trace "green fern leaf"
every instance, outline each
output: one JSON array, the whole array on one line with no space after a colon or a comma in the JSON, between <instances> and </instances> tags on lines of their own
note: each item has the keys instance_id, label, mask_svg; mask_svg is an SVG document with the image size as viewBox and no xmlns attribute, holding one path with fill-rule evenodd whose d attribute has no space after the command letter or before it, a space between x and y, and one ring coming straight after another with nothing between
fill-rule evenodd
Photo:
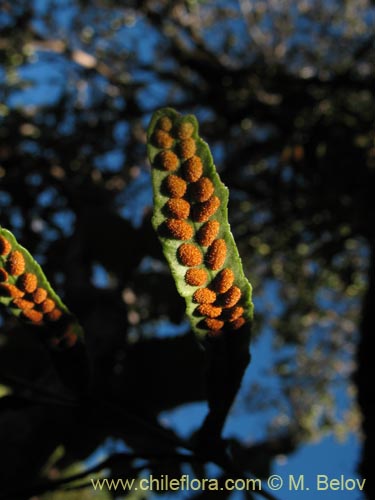
<instances>
[{"instance_id":1,"label":"green fern leaf","mask_svg":"<svg viewBox=\"0 0 375 500\"><path fill-rule=\"evenodd\" d=\"M249 327L253 318L253 305L251 299L251 286L244 274L241 260L228 221L228 190L219 178L208 145L199 137L198 122L193 115L182 116L170 108L164 108L154 113L148 131L148 154L152 169L152 176L154 199L153 227L157 232L180 295L185 298L187 315L196 334L200 336L218 336L225 332L230 332Z\"/></svg>"},{"instance_id":2,"label":"green fern leaf","mask_svg":"<svg viewBox=\"0 0 375 500\"><path fill-rule=\"evenodd\" d=\"M70 347L74 345L79 337L83 337L82 329L76 319L52 288L40 266L26 249L19 244L13 234L4 228L0 227L0 303L4 305L10 313L26 323L36 326L50 326L49 331L56 333L48 338L51 345L62 347Z\"/></svg>"}]
</instances>

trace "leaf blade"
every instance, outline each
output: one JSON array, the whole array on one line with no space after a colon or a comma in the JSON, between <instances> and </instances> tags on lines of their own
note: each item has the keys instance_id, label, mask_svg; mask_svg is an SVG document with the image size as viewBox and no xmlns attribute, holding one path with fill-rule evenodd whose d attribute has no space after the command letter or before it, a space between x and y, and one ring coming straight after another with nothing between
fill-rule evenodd
<instances>
[{"instance_id":1,"label":"leaf blade","mask_svg":"<svg viewBox=\"0 0 375 500\"><path fill-rule=\"evenodd\" d=\"M181 116L173 108L164 108L153 114L147 134L147 146L149 159L152 166L152 175L154 202L153 226L160 239L165 257L168 262L179 293L186 300L186 313L196 334L201 337L208 333L212 334L235 329L234 325L251 325L253 319L252 288L243 271L241 259L228 222L228 190L219 177L208 145L199 137L199 124L193 115ZM222 313L216 321L196 313L199 305L194 294L198 289L206 288L202 285L192 286L186 282L187 268L205 269L208 276L208 286L211 291L215 291L215 280L222 269L231 269L235 278L230 291L233 297L226 296L224 292L216 293L215 305L222 308ZM185 209L176 213L182 229L186 223L193 229L191 239L189 231L185 230L186 238L181 238L181 233L165 232L165 224L172 218L168 211L168 202L172 196L165 189L166 179L172 175L186 181L188 190L180 199L189 203L191 209L187 219ZM204 248L199 239L199 231L207 221L219 221L219 230L210 246ZM203 177L213 184L214 191L209 200L201 203L192 192L197 183ZM179 260L179 248L186 242L199 250L202 256L202 264L197 264L199 257L192 259L189 265ZM235 306L243 309L241 321L227 320ZM190 158L199 158L195 162L202 164L202 173L196 172L192 175L188 172L189 166L194 163ZM236 291L233 287L240 289L240 299L230 307L225 307L235 300ZM219 328L222 322L224 327Z\"/></svg>"},{"instance_id":2,"label":"leaf blade","mask_svg":"<svg viewBox=\"0 0 375 500\"><path fill-rule=\"evenodd\" d=\"M0 226L0 269L1 273L0 292L0 303L4 305L9 313L26 322L35 326L54 325L64 328L55 328L56 332L62 330L59 336L49 338L49 342L53 345L63 345L70 347L74 345L78 338L83 339L83 331L75 317L54 290L45 275L41 267L25 247L19 244L12 232Z\"/></svg>"}]
</instances>

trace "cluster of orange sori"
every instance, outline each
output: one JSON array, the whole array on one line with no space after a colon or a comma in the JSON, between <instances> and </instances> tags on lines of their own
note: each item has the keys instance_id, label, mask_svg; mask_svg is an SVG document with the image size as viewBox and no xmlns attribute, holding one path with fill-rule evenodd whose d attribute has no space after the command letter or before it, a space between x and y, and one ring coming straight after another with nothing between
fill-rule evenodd
<instances>
[{"instance_id":1,"label":"cluster of orange sori","mask_svg":"<svg viewBox=\"0 0 375 500\"><path fill-rule=\"evenodd\" d=\"M23 318L34 324L39 325L46 321L57 321L63 314L61 310L56 306L55 301L48 297L48 292L42 287L38 286L38 280L35 274L26 271L26 263L25 258L21 251L12 249L12 245L4 236L0 235L0 255L5 261L5 266L0 269L0 294L11 298L11 306L20 310ZM12 278L11 283L9 278Z\"/></svg>"},{"instance_id":2,"label":"cluster of orange sori","mask_svg":"<svg viewBox=\"0 0 375 500\"><path fill-rule=\"evenodd\" d=\"M225 267L227 256L227 244L224 238L218 237L221 229L219 220L215 218L221 203L220 198L215 195L215 186L211 179L204 175L204 165L197 152L197 146L194 137L194 125L188 121L179 122L175 127L168 115L159 119L152 137L153 144L160 150L155 159L155 166L168 173L163 182L162 190L169 198L163 210L166 218L164 226L168 237L181 241L176 256L180 264L188 268L185 275L185 283L192 287L198 287L193 293L193 301L197 304L195 315L204 317L197 325L214 336L225 330L236 330L245 324L244 309L239 305L241 298L241 289L235 285L235 276L230 267ZM208 270L215 277L210 281Z\"/></svg>"}]
</instances>

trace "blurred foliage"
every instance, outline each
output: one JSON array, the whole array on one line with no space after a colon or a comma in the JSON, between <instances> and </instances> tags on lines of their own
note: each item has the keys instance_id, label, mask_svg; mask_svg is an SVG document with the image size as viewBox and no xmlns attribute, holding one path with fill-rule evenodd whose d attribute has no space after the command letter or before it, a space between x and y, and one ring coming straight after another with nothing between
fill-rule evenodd
<instances>
[{"instance_id":1,"label":"blurred foliage","mask_svg":"<svg viewBox=\"0 0 375 500\"><path fill-rule=\"evenodd\" d=\"M0 220L41 263L50 281L83 325L87 334L87 352L94 376L93 393L114 406L110 412L99 406L89 415L74 405L75 382L81 375L82 352L72 352L66 369L66 360L47 350L31 329L21 328L2 310L0 342L0 382L12 386L12 395L0 398L0 474L12 485L16 469L26 485L33 483L37 471L56 447L63 442L66 455L59 468L84 460L110 435L121 437L135 450L161 449L165 437L151 437L144 431L145 419L153 429L160 411L205 398L205 357L189 333L176 335L184 330L182 301L178 296L149 220L152 208L150 172L146 158L145 131L153 110L167 105L198 116L202 135L210 145L221 176L231 191L230 219L246 272L255 287L257 332L271 332L272 340L268 372L241 389L249 412L265 412L266 438L251 445L235 440L231 445L244 470L253 470L265 477L275 456L292 452L300 444L334 431L341 437L358 428L353 375L361 303L368 280L369 249L374 240L374 187L375 163L373 87L374 5L366 0L320 2L311 0L172 1L4 0L0 9ZM125 416L130 412L142 419L124 426ZM338 403L346 390L349 394L345 409ZM160 339L167 326L176 336ZM369 353L361 353L360 365L369 360Z\"/></svg>"}]
</instances>

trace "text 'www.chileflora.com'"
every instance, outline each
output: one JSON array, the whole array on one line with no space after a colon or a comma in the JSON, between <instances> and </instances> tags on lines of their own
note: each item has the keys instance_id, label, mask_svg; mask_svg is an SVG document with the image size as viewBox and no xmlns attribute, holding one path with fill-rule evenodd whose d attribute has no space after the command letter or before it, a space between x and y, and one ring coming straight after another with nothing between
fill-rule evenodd
<instances>
[{"instance_id":1,"label":"text 'www.chileflora.com'","mask_svg":"<svg viewBox=\"0 0 375 500\"><path fill-rule=\"evenodd\" d=\"M92 478L91 483L94 490L99 491L167 491L171 492L176 491L261 491L265 489L276 491L280 490L289 491L311 491L322 492L333 491L337 492L344 491L363 491L367 479L348 477L342 474L336 477L330 477L325 474L318 474L313 477L307 477L303 474L290 474L284 477L274 474L263 480L252 478L220 479L210 478L191 478L186 473L178 478L162 474L158 476L151 475L147 477L127 479Z\"/></svg>"}]
</instances>

